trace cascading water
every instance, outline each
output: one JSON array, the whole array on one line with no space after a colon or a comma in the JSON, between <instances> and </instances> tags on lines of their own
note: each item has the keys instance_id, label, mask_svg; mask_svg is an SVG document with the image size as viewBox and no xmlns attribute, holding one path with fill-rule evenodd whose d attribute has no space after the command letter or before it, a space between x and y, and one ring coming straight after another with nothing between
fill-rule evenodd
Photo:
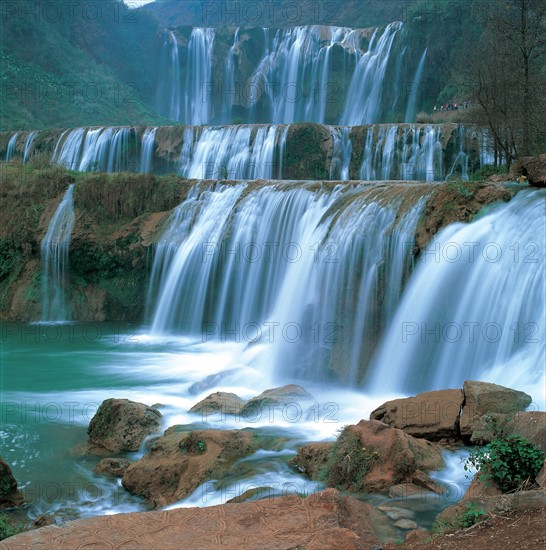
<instances>
[{"instance_id":1,"label":"cascading water","mask_svg":"<svg viewBox=\"0 0 546 550\"><path fill-rule=\"evenodd\" d=\"M51 221L45 236L41 243L41 259L42 273L41 286L42 290L41 311L41 322L64 321L69 320L70 314L66 299L66 295L68 272L68 257L72 231L75 219L73 194L74 184L70 184Z\"/></svg>"},{"instance_id":2,"label":"cascading water","mask_svg":"<svg viewBox=\"0 0 546 550\"><path fill-rule=\"evenodd\" d=\"M171 89L170 106L169 117L173 120L180 121L181 99L180 72L178 42L174 32L169 33L172 44L171 49L171 80L172 78Z\"/></svg>"},{"instance_id":3,"label":"cascading water","mask_svg":"<svg viewBox=\"0 0 546 550\"><path fill-rule=\"evenodd\" d=\"M278 156L275 152L284 150L287 133L284 127L279 125L263 126L252 126L239 125L223 127L207 127L196 137L196 132L189 129L185 130L179 172L187 178L204 179L271 179L275 177L277 173Z\"/></svg>"},{"instance_id":4,"label":"cascading water","mask_svg":"<svg viewBox=\"0 0 546 550\"><path fill-rule=\"evenodd\" d=\"M382 99L384 88L388 87L399 95L403 53L398 56L395 80L386 78L394 41L403 23L391 23L384 31L376 29L367 52L361 49L360 39L368 35L366 31L342 27L313 25L278 29L270 41L270 29L264 29L263 53L257 60L251 73L243 82L236 81L236 67L248 67L249 60L244 52L249 35L240 29L235 29L232 42L223 62L222 79L212 79L212 63L215 29L205 28L194 28L189 40L185 70L186 84L181 99L179 45L176 35L170 32L170 63L162 62L164 76L159 86L160 95L165 96L165 82L171 82L168 108L158 108L163 113L168 112L171 119L191 125L205 125L217 121L231 124L234 104L247 111L241 117L251 123L274 123L278 124L299 122L334 123L348 125L373 123L379 119L383 110ZM184 105L183 112L179 110L180 99ZM162 57L168 48L164 43Z\"/></svg>"},{"instance_id":5,"label":"cascading water","mask_svg":"<svg viewBox=\"0 0 546 550\"><path fill-rule=\"evenodd\" d=\"M153 155L155 146L155 138L157 130L157 126L153 128L147 128L144 133L142 137L141 146L141 155L139 169L140 173L148 173L152 172Z\"/></svg>"},{"instance_id":6,"label":"cascading water","mask_svg":"<svg viewBox=\"0 0 546 550\"><path fill-rule=\"evenodd\" d=\"M351 126L370 124L377 122L381 113L381 103L383 87L387 66L389 62L391 49L396 35L404 25L399 22L389 24L381 37L377 38L378 30L371 39L369 49L360 59L354 73L348 92L344 110L341 119L341 124Z\"/></svg>"},{"instance_id":7,"label":"cascading water","mask_svg":"<svg viewBox=\"0 0 546 550\"><path fill-rule=\"evenodd\" d=\"M407 393L444 388L461 387L464 380L483 379L521 389L541 382L544 376L543 362L546 351L545 335L546 266L545 262L546 238L545 191L521 191L509 202L470 224L457 223L445 228L423 252L373 363L368 387L374 391L398 391Z\"/></svg>"},{"instance_id":8,"label":"cascading water","mask_svg":"<svg viewBox=\"0 0 546 550\"><path fill-rule=\"evenodd\" d=\"M349 169L352 153L352 144L350 140L350 128L348 127L341 128L337 127L332 127L331 132L333 143L332 160L330 166L330 180L349 180Z\"/></svg>"},{"instance_id":9,"label":"cascading water","mask_svg":"<svg viewBox=\"0 0 546 550\"><path fill-rule=\"evenodd\" d=\"M460 172L462 180L467 181L469 180L469 157L466 151L465 146L465 139L466 135L464 126L460 126L458 130L458 152L449 172L446 176L446 179L449 179L457 170Z\"/></svg>"},{"instance_id":10,"label":"cascading water","mask_svg":"<svg viewBox=\"0 0 546 550\"><path fill-rule=\"evenodd\" d=\"M30 151L31 153L33 143L38 133L37 131L31 131L28 135L25 141L24 150L23 161L25 164L28 160L30 156Z\"/></svg>"},{"instance_id":11,"label":"cascading water","mask_svg":"<svg viewBox=\"0 0 546 550\"><path fill-rule=\"evenodd\" d=\"M313 186L292 188L282 184L265 186L242 196L245 184L221 186L201 191L196 187L185 202L176 209L156 250L149 299L155 304L152 329L156 333L180 332L215 339L236 333L249 341L255 339L273 343L264 368L279 377L321 380L330 376L340 358L350 365L349 373L336 373L345 382L357 384L387 317L396 305L409 267L415 228L425 202L428 188L405 186L390 188L336 186L333 190L314 190ZM377 309L378 295L385 292L384 307ZM293 357L299 358L295 366Z\"/></svg>"},{"instance_id":12,"label":"cascading water","mask_svg":"<svg viewBox=\"0 0 546 550\"><path fill-rule=\"evenodd\" d=\"M188 52L184 106L184 112L180 117L173 120L179 120L191 125L204 125L209 123L211 118L211 96L210 92L212 68L212 55L215 33L215 29L207 28L193 28L188 47Z\"/></svg>"},{"instance_id":13,"label":"cascading water","mask_svg":"<svg viewBox=\"0 0 546 550\"><path fill-rule=\"evenodd\" d=\"M13 159L15 154L16 144L19 134L17 131L10 139L8 143L6 157L6 162L7 162Z\"/></svg>"},{"instance_id":14,"label":"cascading water","mask_svg":"<svg viewBox=\"0 0 546 550\"><path fill-rule=\"evenodd\" d=\"M70 131L67 136L65 131L58 141L51 161L67 168L80 171L92 171L115 172L130 169L129 150L131 136L137 136L132 128L121 127L117 128L111 127L104 128L78 128Z\"/></svg>"},{"instance_id":15,"label":"cascading water","mask_svg":"<svg viewBox=\"0 0 546 550\"><path fill-rule=\"evenodd\" d=\"M408 92L409 95L405 118L406 123L410 123L415 120L416 112L416 106L418 97L426 59L428 48L425 48L424 52L419 62L411 88Z\"/></svg>"}]
</instances>

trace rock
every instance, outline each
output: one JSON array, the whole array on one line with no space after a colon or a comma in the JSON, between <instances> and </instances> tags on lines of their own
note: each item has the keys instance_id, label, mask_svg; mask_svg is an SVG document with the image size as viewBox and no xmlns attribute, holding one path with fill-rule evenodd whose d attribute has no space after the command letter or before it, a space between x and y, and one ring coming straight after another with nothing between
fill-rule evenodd
<instances>
[{"instance_id":1,"label":"rock","mask_svg":"<svg viewBox=\"0 0 546 550\"><path fill-rule=\"evenodd\" d=\"M218 413L222 416L228 414L234 415L239 414L245 405L245 401L244 401L234 393L222 392L215 392L193 406L189 412L196 413L202 413L203 421L207 422L207 417Z\"/></svg>"},{"instance_id":2,"label":"rock","mask_svg":"<svg viewBox=\"0 0 546 550\"><path fill-rule=\"evenodd\" d=\"M441 494L445 493L445 488L439 483L435 481L426 474L420 470L416 470L412 476L412 482L416 485L434 493Z\"/></svg>"},{"instance_id":3,"label":"rock","mask_svg":"<svg viewBox=\"0 0 546 550\"><path fill-rule=\"evenodd\" d=\"M430 537L430 533L423 529L419 528L409 531L406 536L405 541L410 543L413 542L423 541L428 538Z\"/></svg>"},{"instance_id":4,"label":"rock","mask_svg":"<svg viewBox=\"0 0 546 550\"><path fill-rule=\"evenodd\" d=\"M496 484L492 481L480 481L480 474L477 472L462 498L462 502L468 501L476 498L493 497L502 495L502 491L497 488Z\"/></svg>"},{"instance_id":5,"label":"rock","mask_svg":"<svg viewBox=\"0 0 546 550\"><path fill-rule=\"evenodd\" d=\"M228 369L221 372L206 376L203 380L196 382L189 387L188 391L191 395L195 395L222 384L223 380L227 377L236 373L237 373L237 369Z\"/></svg>"},{"instance_id":6,"label":"rock","mask_svg":"<svg viewBox=\"0 0 546 550\"><path fill-rule=\"evenodd\" d=\"M303 387L293 384L267 390L248 401L241 411L243 417L255 418L268 414L274 414L275 408L281 415L283 409L292 405L299 406L299 403L312 399L312 397Z\"/></svg>"},{"instance_id":7,"label":"rock","mask_svg":"<svg viewBox=\"0 0 546 550\"><path fill-rule=\"evenodd\" d=\"M340 434L330 453L326 475L327 485L354 491L381 492L395 485L411 482L416 470L442 469L444 463L439 447L428 441L414 438L400 430L376 420L362 420L356 425L347 426Z\"/></svg>"},{"instance_id":8,"label":"rock","mask_svg":"<svg viewBox=\"0 0 546 550\"><path fill-rule=\"evenodd\" d=\"M100 461L93 469L94 473L115 477L123 477L124 473L131 463L127 459L113 458L105 458Z\"/></svg>"},{"instance_id":9,"label":"rock","mask_svg":"<svg viewBox=\"0 0 546 550\"><path fill-rule=\"evenodd\" d=\"M401 484L395 485L389 488L388 494L390 498L398 498L405 499L409 497L414 496L420 495L421 496L425 495L427 491L422 487L416 485L412 483L405 483Z\"/></svg>"},{"instance_id":10,"label":"rock","mask_svg":"<svg viewBox=\"0 0 546 550\"><path fill-rule=\"evenodd\" d=\"M41 515L37 517L33 523L34 528L39 528L55 524L55 520L53 516L47 515Z\"/></svg>"},{"instance_id":11,"label":"rock","mask_svg":"<svg viewBox=\"0 0 546 550\"><path fill-rule=\"evenodd\" d=\"M465 381L463 387L464 399L465 399L460 418L460 430L463 438L470 438L475 428L480 426L480 418L485 415L493 413L509 414L523 410L531 404L532 398L523 392L514 390L494 384L476 381Z\"/></svg>"},{"instance_id":12,"label":"rock","mask_svg":"<svg viewBox=\"0 0 546 550\"><path fill-rule=\"evenodd\" d=\"M4 543L10 549L35 547L49 548L157 548L162 550L197 549L217 550L241 548L245 550L303 548L307 550L368 550L376 545L380 548L378 537L374 533L374 522L370 519L375 511L372 507L349 496L343 496L335 490L327 490L302 498L292 495L247 503L195 508L185 508L163 511L133 513L77 519L60 526L50 526L17 535Z\"/></svg>"},{"instance_id":13,"label":"rock","mask_svg":"<svg viewBox=\"0 0 546 550\"><path fill-rule=\"evenodd\" d=\"M312 443L298 448L297 454L291 462L303 473L307 475L312 479L318 479L321 472L325 466L328 460L329 454L334 444L332 443Z\"/></svg>"},{"instance_id":14,"label":"rock","mask_svg":"<svg viewBox=\"0 0 546 550\"><path fill-rule=\"evenodd\" d=\"M106 399L100 406L90 423L87 431L91 442L101 446L115 453L138 451L141 444L145 437L159 431L162 416L159 411L142 403L138 403L125 399Z\"/></svg>"},{"instance_id":15,"label":"rock","mask_svg":"<svg viewBox=\"0 0 546 550\"><path fill-rule=\"evenodd\" d=\"M479 421L474 425L474 429L469 442L476 444L485 444L490 442L497 434L504 435L519 435L546 452L546 412L538 411L531 411L529 412L520 412L513 414L490 414L482 416Z\"/></svg>"},{"instance_id":16,"label":"rock","mask_svg":"<svg viewBox=\"0 0 546 550\"><path fill-rule=\"evenodd\" d=\"M24 503L24 498L17 488L17 482L8 464L0 457L0 509L5 509L19 506Z\"/></svg>"},{"instance_id":17,"label":"rock","mask_svg":"<svg viewBox=\"0 0 546 550\"><path fill-rule=\"evenodd\" d=\"M413 530L417 528L417 523L414 521L407 519L400 519L394 523L395 526L401 529L408 530Z\"/></svg>"},{"instance_id":18,"label":"rock","mask_svg":"<svg viewBox=\"0 0 546 550\"><path fill-rule=\"evenodd\" d=\"M391 506L385 504L378 506L378 509L385 513L389 517L394 520L405 519L409 519L414 517L414 513L410 510L402 508Z\"/></svg>"},{"instance_id":19,"label":"rock","mask_svg":"<svg viewBox=\"0 0 546 550\"><path fill-rule=\"evenodd\" d=\"M152 445L150 452L127 468L122 480L123 486L130 492L148 500L157 507L171 504L188 496L200 485L210 479L220 480L236 460L255 452L259 446L259 442L249 430L202 430L190 432L181 427L175 426L166 430L165 434ZM216 490L211 483L211 490ZM203 497L206 502L206 493Z\"/></svg>"},{"instance_id":20,"label":"rock","mask_svg":"<svg viewBox=\"0 0 546 550\"><path fill-rule=\"evenodd\" d=\"M258 487L251 489L249 489L242 494L235 497L226 501L226 504L235 503L241 503L251 501L259 500L265 498L271 498L273 491L271 487Z\"/></svg>"},{"instance_id":21,"label":"rock","mask_svg":"<svg viewBox=\"0 0 546 550\"><path fill-rule=\"evenodd\" d=\"M438 441L444 439L453 440L459 438L459 415L463 400L463 392L459 390L440 390L423 393L413 397L388 401L372 412L370 416L370 420L377 420L402 430L412 436L425 438L432 441Z\"/></svg>"},{"instance_id":22,"label":"rock","mask_svg":"<svg viewBox=\"0 0 546 550\"><path fill-rule=\"evenodd\" d=\"M535 157L525 157L516 161L513 170L514 177L521 175L526 177L530 185L538 187L546 187L546 154Z\"/></svg>"}]
</instances>

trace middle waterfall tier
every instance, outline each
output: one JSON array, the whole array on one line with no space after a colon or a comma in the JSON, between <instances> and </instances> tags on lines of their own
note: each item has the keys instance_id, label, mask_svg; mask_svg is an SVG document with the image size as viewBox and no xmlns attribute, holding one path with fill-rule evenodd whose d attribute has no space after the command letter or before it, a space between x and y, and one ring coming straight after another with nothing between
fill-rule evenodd
<instances>
[{"instance_id":1,"label":"middle waterfall tier","mask_svg":"<svg viewBox=\"0 0 546 550\"><path fill-rule=\"evenodd\" d=\"M351 185L309 183L293 187L285 183L265 183L257 188L251 184L210 184L196 183L184 202L173 211L156 249L148 296L148 309L154 335L188 335L202 339L273 345L262 368L278 377L321 380L334 378L354 385L361 379L387 321L392 316L411 268L415 231L432 186L426 184L398 185L355 184Z\"/></svg>"},{"instance_id":2,"label":"middle waterfall tier","mask_svg":"<svg viewBox=\"0 0 546 550\"><path fill-rule=\"evenodd\" d=\"M52 133L26 132L0 134L0 153L12 158L19 156L30 162L35 153L50 154L51 162L78 171L176 173L189 179L204 179L365 180L442 181L452 175L464 179L493 158L492 142L485 128L452 124L433 125L413 124L394 124L359 126L330 126L308 123L285 125L281 124L263 125L134 127L79 128Z\"/></svg>"}]
</instances>

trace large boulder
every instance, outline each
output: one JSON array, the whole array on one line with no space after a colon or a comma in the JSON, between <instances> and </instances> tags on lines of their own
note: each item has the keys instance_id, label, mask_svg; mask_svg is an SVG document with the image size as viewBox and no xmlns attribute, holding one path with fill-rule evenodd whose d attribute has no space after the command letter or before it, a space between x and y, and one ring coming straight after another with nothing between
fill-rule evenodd
<instances>
[{"instance_id":1,"label":"large boulder","mask_svg":"<svg viewBox=\"0 0 546 550\"><path fill-rule=\"evenodd\" d=\"M147 436L157 432L160 428L162 415L159 411L144 404L131 401L127 399L107 399L101 404L89 425L87 432L91 443L101 446L114 453L131 452L138 451L142 442Z\"/></svg>"},{"instance_id":2,"label":"large boulder","mask_svg":"<svg viewBox=\"0 0 546 550\"><path fill-rule=\"evenodd\" d=\"M315 448L315 458L309 458L311 447L305 445L294 461L305 471L325 480L328 486L359 492L383 492L395 485L407 483L417 483L424 485L427 471L441 469L445 465L439 447L432 443L423 439L416 439L400 430L376 420L362 420L356 425L348 426L342 431L337 440L330 448L327 458L324 456L325 448ZM428 488L435 490L438 486L431 480L426 483Z\"/></svg>"},{"instance_id":3,"label":"large boulder","mask_svg":"<svg viewBox=\"0 0 546 550\"><path fill-rule=\"evenodd\" d=\"M447 440L452 441L459 438L459 415L463 400L463 391L456 389L450 389L421 393L414 397L392 400L385 403L370 414L370 420L378 420L389 425L402 430L406 433L415 437L421 437L433 441Z\"/></svg>"},{"instance_id":4,"label":"large boulder","mask_svg":"<svg viewBox=\"0 0 546 550\"><path fill-rule=\"evenodd\" d=\"M460 418L460 428L461 436L466 439L470 439L475 429L482 426L480 419L485 415L494 413L509 414L524 410L532 403L532 398L523 392L514 390L509 388L490 383L475 381L465 381L463 387L464 399L464 403Z\"/></svg>"},{"instance_id":5,"label":"large boulder","mask_svg":"<svg viewBox=\"0 0 546 550\"><path fill-rule=\"evenodd\" d=\"M93 469L93 471L98 474L114 477L123 477L126 470L129 467L130 463L128 460L120 458L103 458Z\"/></svg>"},{"instance_id":6,"label":"large boulder","mask_svg":"<svg viewBox=\"0 0 546 550\"><path fill-rule=\"evenodd\" d=\"M165 506L187 497L200 485L210 479L219 480L225 475L235 460L255 452L259 446L259 440L249 430L202 430L190 432L181 426L172 426L152 446L149 453L128 467L122 479L122 484L129 492L143 497L157 507Z\"/></svg>"},{"instance_id":7,"label":"large boulder","mask_svg":"<svg viewBox=\"0 0 546 550\"><path fill-rule=\"evenodd\" d=\"M531 411L527 412L520 412L513 414L490 414L482 416L479 422L475 424L470 440L471 443L480 444L488 443L497 435L519 435L546 452L546 412L540 411Z\"/></svg>"},{"instance_id":8,"label":"large boulder","mask_svg":"<svg viewBox=\"0 0 546 550\"><path fill-rule=\"evenodd\" d=\"M535 157L525 157L517 161L513 170L515 177L520 176L525 176L528 180L529 184L539 187L546 187L546 154Z\"/></svg>"},{"instance_id":9,"label":"large boulder","mask_svg":"<svg viewBox=\"0 0 546 550\"><path fill-rule=\"evenodd\" d=\"M229 414L231 415L235 415L239 414L245 405L245 401L244 401L234 393L222 392L215 392L199 402L191 408L189 412L201 414L205 422L209 416L220 414L220 416Z\"/></svg>"},{"instance_id":10,"label":"large boulder","mask_svg":"<svg viewBox=\"0 0 546 550\"><path fill-rule=\"evenodd\" d=\"M173 510L112 515L80 519L58 526L50 526L18 535L0 544L10 549L37 547L49 548L156 548L164 550L195 549L217 550L243 548L247 550L284 550L288 549L327 550L334 548L346 550L368 550L380 544L375 532L379 523L378 516L384 514L350 496L343 496L333 490L327 490L304 498L292 495L246 503L197 508L183 508Z\"/></svg>"},{"instance_id":11,"label":"large boulder","mask_svg":"<svg viewBox=\"0 0 546 550\"><path fill-rule=\"evenodd\" d=\"M9 465L0 457L0 509L4 509L19 506L23 503L23 497L17 488L17 482L13 474Z\"/></svg>"},{"instance_id":12,"label":"large boulder","mask_svg":"<svg viewBox=\"0 0 546 550\"><path fill-rule=\"evenodd\" d=\"M312 397L303 387L293 384L267 390L259 395L250 399L245 405L241 411L241 415L245 418L253 418L269 415L270 420L274 418L276 413L281 416L289 417L295 414L293 410L285 410L294 407L300 410L296 411L301 414L300 404L312 399Z\"/></svg>"}]
</instances>

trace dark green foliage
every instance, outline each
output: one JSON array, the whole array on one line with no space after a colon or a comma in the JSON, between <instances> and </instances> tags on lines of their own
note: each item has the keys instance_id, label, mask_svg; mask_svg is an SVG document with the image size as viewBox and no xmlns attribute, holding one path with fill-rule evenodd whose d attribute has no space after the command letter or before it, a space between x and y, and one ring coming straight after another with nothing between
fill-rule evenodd
<instances>
[{"instance_id":1,"label":"dark green foliage","mask_svg":"<svg viewBox=\"0 0 546 550\"><path fill-rule=\"evenodd\" d=\"M466 506L461 517L461 523L464 528L468 528L482 520L486 514L474 503L470 503L466 505Z\"/></svg>"},{"instance_id":2,"label":"dark green foliage","mask_svg":"<svg viewBox=\"0 0 546 550\"><path fill-rule=\"evenodd\" d=\"M6 514L0 514L0 540L3 540L7 538L15 535L25 530L22 524L15 525L12 521L11 522Z\"/></svg>"},{"instance_id":3,"label":"dark green foliage","mask_svg":"<svg viewBox=\"0 0 546 550\"><path fill-rule=\"evenodd\" d=\"M479 480L493 481L499 489L505 492L516 490L527 484L534 484L537 476L543 464L545 453L540 449L519 435L499 436L489 443L485 448L476 450L471 453L464 466L465 470L478 469Z\"/></svg>"},{"instance_id":4,"label":"dark green foliage","mask_svg":"<svg viewBox=\"0 0 546 550\"><path fill-rule=\"evenodd\" d=\"M363 478L370 469L373 463L379 458L379 454L375 449L363 447L358 435L351 431L349 427L345 427L340 433L335 443L332 448L327 462L319 476L329 487L334 487L343 490L351 490L360 491L365 489Z\"/></svg>"},{"instance_id":5,"label":"dark green foliage","mask_svg":"<svg viewBox=\"0 0 546 550\"><path fill-rule=\"evenodd\" d=\"M202 454L206 452L207 448L207 444L203 439L199 439L194 433L190 433L186 438L179 443L179 449L183 452L190 454Z\"/></svg>"}]
</instances>

